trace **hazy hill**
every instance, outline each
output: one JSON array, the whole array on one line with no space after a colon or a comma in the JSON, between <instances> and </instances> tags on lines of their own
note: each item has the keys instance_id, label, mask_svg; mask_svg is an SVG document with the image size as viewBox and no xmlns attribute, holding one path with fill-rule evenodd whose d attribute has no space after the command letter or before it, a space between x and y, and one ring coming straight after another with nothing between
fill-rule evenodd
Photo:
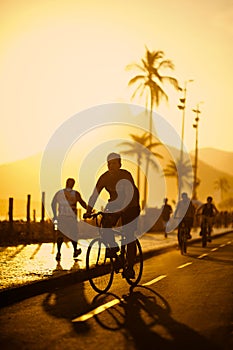
<instances>
[{"instance_id":1,"label":"hazy hill","mask_svg":"<svg viewBox=\"0 0 233 350\"><path fill-rule=\"evenodd\" d=\"M40 211L40 203L41 199L40 186L40 181L39 177L40 173L40 165L42 154L37 154L28 158L11 163L0 165L0 174L1 178L0 185L0 216L6 216L7 210L7 202L10 196L21 202L21 207L24 200L24 209L28 193L31 194L32 205L32 209L36 209L38 214ZM201 180L200 186L198 188L198 199L204 201L208 195L212 195L214 198L217 204L221 201L220 192L214 189L214 182L221 177L225 177L228 181L231 188L226 197L233 197L233 153L221 151L213 149L200 149L199 154L198 176ZM169 179L169 198L172 199L176 198L176 184L175 179ZM162 164L166 164L166 159L164 159ZM74 167L77 167L76 162ZM191 157L193 160L193 153Z\"/></svg>"},{"instance_id":2,"label":"hazy hill","mask_svg":"<svg viewBox=\"0 0 233 350\"><path fill-rule=\"evenodd\" d=\"M228 194L225 194L226 197L233 197L233 175L230 174L226 172L220 170L212 166L211 166L200 160L199 159L198 166L198 172L197 177L202 180L201 181L197 191L198 197L201 201L205 201L207 196L210 195L214 197L215 203L221 202L221 198L220 191L215 189L215 184L214 186L215 181L222 177L226 178L230 186L230 190L229 190ZM216 156L216 158L216 164L218 161ZM192 157L193 161L194 164L194 157Z\"/></svg>"},{"instance_id":3,"label":"hazy hill","mask_svg":"<svg viewBox=\"0 0 233 350\"><path fill-rule=\"evenodd\" d=\"M198 153L199 159L206 163L207 164L224 172L233 175L233 152L227 152L225 151L212 148L201 148ZM194 155L194 153L191 154Z\"/></svg>"}]
</instances>

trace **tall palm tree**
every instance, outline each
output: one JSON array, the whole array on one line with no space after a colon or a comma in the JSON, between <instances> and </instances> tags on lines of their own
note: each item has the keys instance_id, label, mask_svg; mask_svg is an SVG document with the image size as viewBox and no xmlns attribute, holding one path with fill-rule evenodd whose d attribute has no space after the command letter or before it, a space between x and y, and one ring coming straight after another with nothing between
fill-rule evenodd
<instances>
[{"instance_id":1,"label":"tall palm tree","mask_svg":"<svg viewBox=\"0 0 233 350\"><path fill-rule=\"evenodd\" d=\"M125 151L121 151L122 154L135 155L136 155L137 159L137 185L139 190L140 188L141 183L140 178L140 172L142 160L144 158L148 159L148 150L150 151L155 147L161 145L161 143L159 142L154 142L149 144L148 142L150 138L150 136L147 132L140 136L138 135L130 134L130 135L133 140L133 142L127 141L129 142L123 142L119 145L122 146L129 146L130 148L131 149ZM145 204L146 195L146 191L147 187L146 182L147 182L147 178L145 176L144 183L144 202ZM151 165L158 169L158 166L156 162L152 159L150 159L150 160ZM163 158L160 154L155 152L151 152L155 157L159 158Z\"/></svg>"},{"instance_id":2,"label":"tall palm tree","mask_svg":"<svg viewBox=\"0 0 233 350\"><path fill-rule=\"evenodd\" d=\"M168 100L168 96L164 90L163 85L167 82L174 86L175 89L180 89L177 79L173 77L161 74L164 69L174 69L174 65L171 60L164 59L164 52L160 50L158 51L150 51L146 46L146 51L145 58L141 58L141 64L132 64L125 67L128 69L136 68L142 73L133 77L128 83L129 86L137 83L138 85L132 96L132 100L139 92L140 97L141 96L146 93L146 110L148 107L148 100L150 100L149 130L149 144L153 143L152 142L152 124L153 108L155 104L158 107L162 99ZM150 154L148 154L148 158L146 168L146 177L148 176L150 159ZM146 190L146 195L147 197L147 188ZM146 204L146 198L145 199L145 206Z\"/></svg>"},{"instance_id":3,"label":"tall palm tree","mask_svg":"<svg viewBox=\"0 0 233 350\"><path fill-rule=\"evenodd\" d=\"M163 98L168 101L168 96L163 87L164 83L168 82L176 89L182 90L179 86L177 79L173 77L161 74L162 71L168 69L174 70L174 65L171 60L164 59L164 51L151 51L146 48L146 52L145 57L141 59L141 64L132 64L127 66L126 69L131 69L136 68L142 73L133 77L128 83L129 86L137 83L138 85L132 96L132 100L139 92L140 97L141 96L146 93L146 110L148 105L148 99L150 99L150 116L149 129L152 139L152 116L154 104L158 107L161 102Z\"/></svg>"},{"instance_id":4,"label":"tall palm tree","mask_svg":"<svg viewBox=\"0 0 233 350\"><path fill-rule=\"evenodd\" d=\"M189 161L189 160L184 161L186 160L181 161L180 157L176 161L170 160L170 162L164 170L164 175L168 177L175 177L177 178L178 198L180 198L180 196L181 192L185 185L191 188L193 180L192 166L191 165Z\"/></svg>"},{"instance_id":5,"label":"tall palm tree","mask_svg":"<svg viewBox=\"0 0 233 350\"><path fill-rule=\"evenodd\" d=\"M221 195L221 201L223 201L224 193L227 193L230 188L229 182L228 182L227 178L223 177L221 177L215 181L214 184L214 188L220 191Z\"/></svg>"}]
</instances>

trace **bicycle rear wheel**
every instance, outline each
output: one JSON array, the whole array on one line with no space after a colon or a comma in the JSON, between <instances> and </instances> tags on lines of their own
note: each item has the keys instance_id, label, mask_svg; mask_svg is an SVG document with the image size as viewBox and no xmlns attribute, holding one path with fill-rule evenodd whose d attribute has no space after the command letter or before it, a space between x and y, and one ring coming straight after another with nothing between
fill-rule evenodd
<instances>
[{"instance_id":1,"label":"bicycle rear wheel","mask_svg":"<svg viewBox=\"0 0 233 350\"><path fill-rule=\"evenodd\" d=\"M181 245L181 252L182 256L184 254L186 254L187 250L187 241L186 232L184 232L186 231L182 232Z\"/></svg>"},{"instance_id":2,"label":"bicycle rear wheel","mask_svg":"<svg viewBox=\"0 0 233 350\"><path fill-rule=\"evenodd\" d=\"M89 281L92 287L96 292L100 293L104 293L108 291L113 281L114 272L113 263L113 259L110 257L106 258L106 251L107 247L101 238L96 238L91 241L87 250L86 261L86 268L88 276Z\"/></svg>"},{"instance_id":3,"label":"bicycle rear wheel","mask_svg":"<svg viewBox=\"0 0 233 350\"><path fill-rule=\"evenodd\" d=\"M206 247L207 243L207 235L206 228L205 228L202 234L202 246L203 248Z\"/></svg>"},{"instance_id":4,"label":"bicycle rear wheel","mask_svg":"<svg viewBox=\"0 0 233 350\"><path fill-rule=\"evenodd\" d=\"M132 279L126 277L126 280L129 285L134 286L138 285L141 279L143 270L143 255L141 245L138 239L136 239L136 259L133 267L135 272L135 277L136 278ZM127 258L126 249L125 251L125 261L124 268L127 268Z\"/></svg>"}]
</instances>

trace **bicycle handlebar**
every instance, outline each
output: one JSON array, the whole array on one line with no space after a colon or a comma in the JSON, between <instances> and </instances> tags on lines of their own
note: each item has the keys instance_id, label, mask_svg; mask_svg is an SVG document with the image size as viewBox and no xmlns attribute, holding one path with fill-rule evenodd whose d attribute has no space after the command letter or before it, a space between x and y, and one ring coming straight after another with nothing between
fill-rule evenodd
<instances>
[{"instance_id":1,"label":"bicycle handlebar","mask_svg":"<svg viewBox=\"0 0 233 350\"><path fill-rule=\"evenodd\" d=\"M98 217L100 215L102 215L105 214L101 211L100 211L96 213L89 213L91 214L85 213L84 212L83 217L84 219L88 219L89 218L90 219L94 219Z\"/></svg>"}]
</instances>

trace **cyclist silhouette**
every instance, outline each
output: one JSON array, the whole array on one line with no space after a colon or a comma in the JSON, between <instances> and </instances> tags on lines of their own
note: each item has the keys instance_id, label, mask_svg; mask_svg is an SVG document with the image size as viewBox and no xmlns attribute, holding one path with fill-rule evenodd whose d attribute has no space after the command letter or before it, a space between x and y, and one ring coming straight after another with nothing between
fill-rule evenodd
<instances>
[{"instance_id":1,"label":"cyclist silhouette","mask_svg":"<svg viewBox=\"0 0 233 350\"><path fill-rule=\"evenodd\" d=\"M174 213L174 217L181 219L181 222L179 223L178 230L178 242L180 243L179 239L179 235L180 227L181 229L183 222L188 231L187 238L187 239L191 239L192 237L190 233L191 229L192 228L195 214L195 208L192 203L186 192L183 192L181 196L182 198L178 203Z\"/></svg>"},{"instance_id":2,"label":"cyclist silhouette","mask_svg":"<svg viewBox=\"0 0 233 350\"><path fill-rule=\"evenodd\" d=\"M211 236L212 228L214 223L214 219L215 217L219 212L215 205L212 203L213 199L211 196L208 196L207 198L207 202L201 205L197 210L197 215L202 215L201 228L200 236L201 235L204 228L204 224L205 220L207 222L208 230L208 241L211 242Z\"/></svg>"},{"instance_id":3,"label":"cyclist silhouette","mask_svg":"<svg viewBox=\"0 0 233 350\"><path fill-rule=\"evenodd\" d=\"M115 240L114 234L111 228L115 226L120 218L123 227L124 233L127 239L127 253L129 265L127 270L125 273L128 278L135 278L133 267L136 255L135 231L137 230L138 218L140 214L139 193L132 176L130 172L124 169L121 169L121 158L120 154L112 152L107 157L107 162L108 170L100 176L97 182L92 194L89 199L86 215L84 213L84 218L90 216L100 192L104 189L109 193L109 199L104 211L109 215L104 215L102 225L105 228L104 233L105 239L111 248L108 249L108 254L113 256L120 250Z\"/></svg>"}]
</instances>

